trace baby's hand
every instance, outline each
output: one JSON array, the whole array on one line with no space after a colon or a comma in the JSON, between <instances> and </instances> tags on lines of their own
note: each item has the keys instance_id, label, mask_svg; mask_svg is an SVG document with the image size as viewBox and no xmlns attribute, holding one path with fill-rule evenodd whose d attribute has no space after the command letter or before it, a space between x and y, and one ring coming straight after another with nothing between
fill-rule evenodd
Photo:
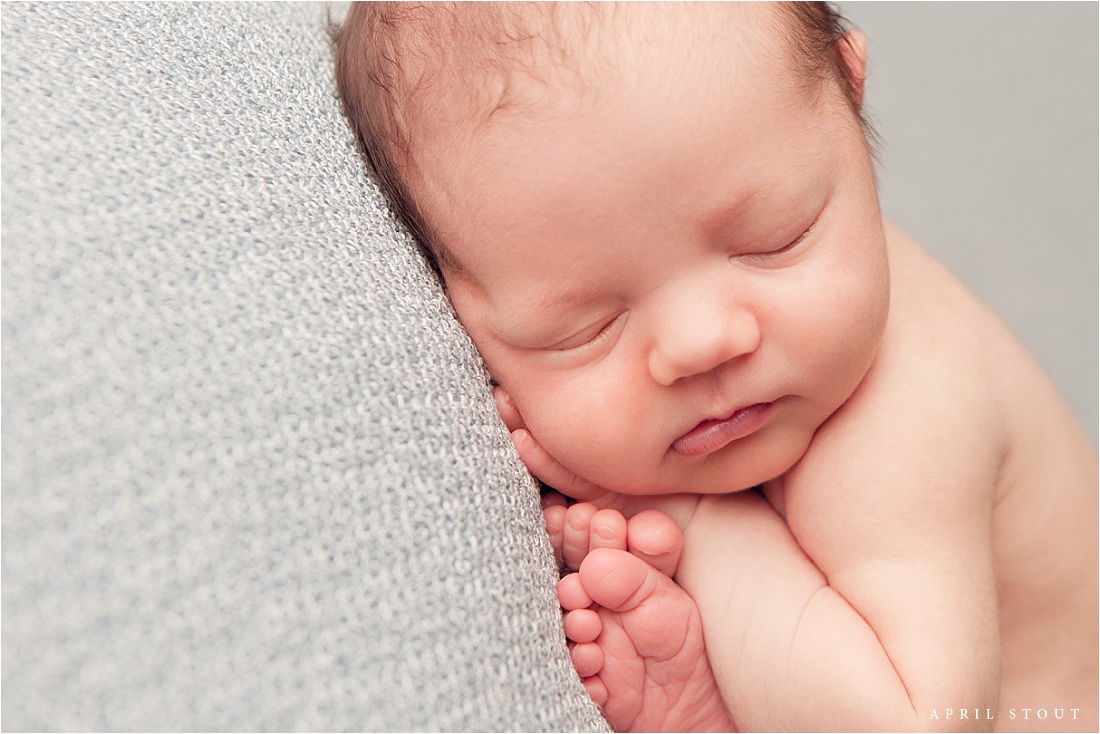
<instances>
[{"instance_id":1,"label":"baby's hand","mask_svg":"<svg viewBox=\"0 0 1100 734\"><path fill-rule=\"evenodd\" d=\"M560 463L542 447L526 428L522 417L505 391L498 386L493 393L496 406L511 434L512 440L523 462L532 474L541 481L573 499L585 501L591 501L608 495L608 491L578 476Z\"/></svg>"},{"instance_id":2,"label":"baby's hand","mask_svg":"<svg viewBox=\"0 0 1100 734\"><path fill-rule=\"evenodd\" d=\"M521 459L534 476L556 490L543 495L544 520L556 553L567 569L576 570L590 551L599 548L613 548L627 551L671 577L675 572L683 542L682 529L693 513L698 497L689 495L629 496L610 491L578 476L559 462L542 447L526 428L522 417L505 391L498 386L494 391L494 399L498 410L508 428ZM570 507L568 497L581 502Z\"/></svg>"}]
</instances>

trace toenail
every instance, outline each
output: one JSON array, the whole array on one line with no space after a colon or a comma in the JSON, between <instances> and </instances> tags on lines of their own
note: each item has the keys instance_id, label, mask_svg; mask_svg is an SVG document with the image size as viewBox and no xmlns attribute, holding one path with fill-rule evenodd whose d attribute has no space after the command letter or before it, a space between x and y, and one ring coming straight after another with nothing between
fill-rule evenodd
<instances>
[{"instance_id":1,"label":"toenail","mask_svg":"<svg viewBox=\"0 0 1100 734\"><path fill-rule=\"evenodd\" d=\"M608 540L613 540L616 536L615 530L608 526L595 526L595 532L601 539Z\"/></svg>"}]
</instances>

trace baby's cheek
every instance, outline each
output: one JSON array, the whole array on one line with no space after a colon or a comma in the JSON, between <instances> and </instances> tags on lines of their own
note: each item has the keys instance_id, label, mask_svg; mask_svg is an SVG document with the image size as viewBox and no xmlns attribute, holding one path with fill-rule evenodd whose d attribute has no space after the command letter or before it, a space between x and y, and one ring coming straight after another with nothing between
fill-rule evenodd
<instances>
[{"instance_id":1,"label":"baby's cheek","mask_svg":"<svg viewBox=\"0 0 1100 734\"><path fill-rule=\"evenodd\" d=\"M816 344L816 349L805 352L813 356L817 373L829 382L837 394L836 399L843 403L860 382L878 350L888 313L888 290L881 288L875 270L867 268L861 273L853 273L851 279L842 285L829 308L819 310L813 318L821 320L815 324L810 320L810 327L817 331L816 341L807 333L805 344ZM828 339L822 339L821 335L829 335Z\"/></svg>"},{"instance_id":2,"label":"baby's cheek","mask_svg":"<svg viewBox=\"0 0 1100 734\"><path fill-rule=\"evenodd\" d=\"M546 396L537 413L527 423L546 448L556 447L563 455L567 452L573 455L583 454L583 446L592 443L603 443L607 440L604 434L610 427L609 421L602 418L610 408L604 401L584 392L562 392Z\"/></svg>"},{"instance_id":3,"label":"baby's cheek","mask_svg":"<svg viewBox=\"0 0 1100 734\"><path fill-rule=\"evenodd\" d=\"M877 271L868 267L865 276L851 284L848 297L845 304L848 313L840 318L847 324L845 345L852 355L852 361L866 366L877 350L884 330L889 309L889 289Z\"/></svg>"},{"instance_id":4,"label":"baby's cheek","mask_svg":"<svg viewBox=\"0 0 1100 734\"><path fill-rule=\"evenodd\" d=\"M541 402L540 409L526 421L532 432L549 452L569 469L589 479L606 476L611 467L621 469L624 460L630 461L631 447L638 445L634 434L638 428L638 422L628 405L624 406L622 395L605 389L574 389L547 396L547 400Z\"/></svg>"}]
</instances>

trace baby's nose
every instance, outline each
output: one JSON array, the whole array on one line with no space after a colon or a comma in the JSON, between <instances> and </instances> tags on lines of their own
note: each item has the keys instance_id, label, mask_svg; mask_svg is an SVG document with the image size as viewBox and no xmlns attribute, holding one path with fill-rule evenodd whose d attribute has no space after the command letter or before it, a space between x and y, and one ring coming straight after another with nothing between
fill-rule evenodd
<instances>
[{"instance_id":1,"label":"baby's nose","mask_svg":"<svg viewBox=\"0 0 1100 734\"><path fill-rule=\"evenodd\" d=\"M736 358L752 353L759 347L761 336L758 320L750 310L696 302L692 308L680 312L670 311L662 318L649 355L649 368L654 381L666 386L686 377L706 373Z\"/></svg>"}]
</instances>

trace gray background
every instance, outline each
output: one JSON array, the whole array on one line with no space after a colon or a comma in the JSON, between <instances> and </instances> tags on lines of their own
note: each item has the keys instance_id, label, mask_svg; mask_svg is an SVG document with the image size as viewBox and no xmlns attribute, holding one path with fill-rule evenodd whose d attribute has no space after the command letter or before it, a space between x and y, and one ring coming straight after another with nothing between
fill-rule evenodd
<instances>
[{"instance_id":1,"label":"gray background","mask_svg":"<svg viewBox=\"0 0 1100 734\"><path fill-rule=\"evenodd\" d=\"M879 170L885 214L935 254L1003 317L1048 370L1096 445L1098 413L1098 5L1094 3L844 3L838 4L849 20L869 38L869 73L866 102L882 141Z\"/></svg>"}]
</instances>

